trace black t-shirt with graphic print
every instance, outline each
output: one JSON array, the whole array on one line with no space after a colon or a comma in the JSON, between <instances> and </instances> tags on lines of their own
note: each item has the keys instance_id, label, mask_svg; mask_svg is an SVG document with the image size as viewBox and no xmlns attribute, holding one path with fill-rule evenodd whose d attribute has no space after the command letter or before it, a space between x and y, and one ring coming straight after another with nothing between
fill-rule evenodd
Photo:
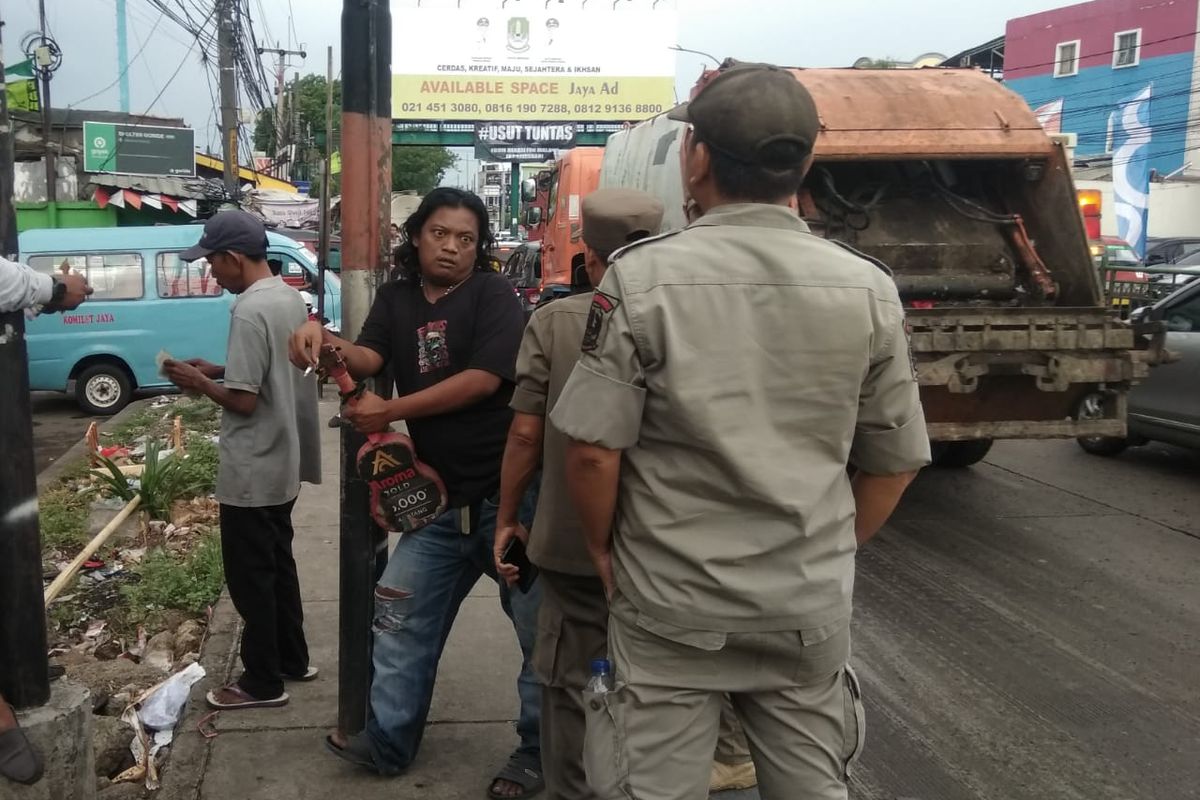
<instances>
[{"instance_id":1,"label":"black t-shirt with graphic print","mask_svg":"<svg viewBox=\"0 0 1200 800\"><path fill-rule=\"evenodd\" d=\"M475 271L470 278L435 303L428 303L418 282L394 281L382 286L356 343L378 352L390 366L400 396L426 389L467 369L481 369L501 377L501 386L493 395L472 406L450 413L406 422L420 459L438 471L447 486L451 508L469 505L491 496L498 490L501 462L512 414L509 405L514 388L515 364L524 328L524 314L508 280L496 272Z\"/></svg>"}]
</instances>

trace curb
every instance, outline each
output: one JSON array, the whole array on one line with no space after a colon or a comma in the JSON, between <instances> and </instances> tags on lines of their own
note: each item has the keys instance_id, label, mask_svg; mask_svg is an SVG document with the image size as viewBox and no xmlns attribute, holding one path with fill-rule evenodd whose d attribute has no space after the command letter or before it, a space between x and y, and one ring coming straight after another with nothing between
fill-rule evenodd
<instances>
[{"instance_id":1,"label":"curb","mask_svg":"<svg viewBox=\"0 0 1200 800\"><path fill-rule=\"evenodd\" d=\"M81 438L52 463L43 469L37 476L37 489L39 493L56 481L69 464L73 463L86 455L86 437ZM132 402L119 412L111 417L104 418L103 427L118 424L143 409L157 398L151 397Z\"/></svg>"},{"instance_id":2,"label":"curb","mask_svg":"<svg viewBox=\"0 0 1200 800\"><path fill-rule=\"evenodd\" d=\"M225 588L214 606L199 662L207 674L191 691L184 714L177 728L167 761L162 769L160 790L156 793L158 800L200 800L203 778L209 763L211 741L199 732L197 725L204 716L211 713L204 699L209 690L221 687L228 683L238 656L241 621Z\"/></svg>"}]
</instances>

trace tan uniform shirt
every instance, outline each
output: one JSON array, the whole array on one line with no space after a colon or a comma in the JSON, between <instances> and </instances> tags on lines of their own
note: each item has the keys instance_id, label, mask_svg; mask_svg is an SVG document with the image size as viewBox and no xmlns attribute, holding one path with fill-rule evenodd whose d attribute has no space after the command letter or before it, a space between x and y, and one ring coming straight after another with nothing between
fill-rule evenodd
<instances>
[{"instance_id":1,"label":"tan uniform shirt","mask_svg":"<svg viewBox=\"0 0 1200 800\"><path fill-rule=\"evenodd\" d=\"M872 264L809 233L806 225L785 207L733 204L714 210L682 232L638 243L618 253L595 297L584 341L584 351L550 419L572 439L624 451L614 535L616 586L649 620L698 631L729 632L830 629L849 618L854 574L854 502L846 469L848 462L872 474L895 474L928 464L929 447L897 291L891 278Z\"/></svg>"},{"instance_id":2,"label":"tan uniform shirt","mask_svg":"<svg viewBox=\"0 0 1200 800\"><path fill-rule=\"evenodd\" d=\"M510 406L514 411L545 417L552 411L581 353L580 348L593 296L589 293L557 300L537 310L526 328L518 356L516 386ZM534 524L530 537L529 556L540 567L570 574L592 576L596 574L587 552L582 526L568 494L565 482L565 459L566 437L553 426L546 425L544 437L542 481Z\"/></svg>"}]
</instances>

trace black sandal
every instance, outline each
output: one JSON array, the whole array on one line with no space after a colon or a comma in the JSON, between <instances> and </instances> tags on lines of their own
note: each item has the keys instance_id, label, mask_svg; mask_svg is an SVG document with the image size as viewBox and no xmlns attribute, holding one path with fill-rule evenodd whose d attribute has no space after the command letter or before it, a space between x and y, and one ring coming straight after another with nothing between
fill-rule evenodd
<instances>
[{"instance_id":1,"label":"black sandal","mask_svg":"<svg viewBox=\"0 0 1200 800\"><path fill-rule=\"evenodd\" d=\"M494 778L488 790L488 796L494 800L518 800L535 796L544 790L546 786L541 767L540 760L526 754L514 753L505 766ZM504 795L496 792L496 783L502 780L518 785L523 790L519 795Z\"/></svg>"},{"instance_id":2,"label":"black sandal","mask_svg":"<svg viewBox=\"0 0 1200 800\"><path fill-rule=\"evenodd\" d=\"M40 756L30 743L18 722L17 726L0 733L0 774L9 780L22 785L33 785L43 777L44 765ZM16 717L15 710L9 705L10 712Z\"/></svg>"}]
</instances>

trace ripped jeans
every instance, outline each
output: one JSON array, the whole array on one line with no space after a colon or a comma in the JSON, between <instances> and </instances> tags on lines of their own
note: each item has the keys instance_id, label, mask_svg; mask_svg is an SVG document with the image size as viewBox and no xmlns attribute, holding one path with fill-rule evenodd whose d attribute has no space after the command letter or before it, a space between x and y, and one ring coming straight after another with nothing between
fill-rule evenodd
<instances>
[{"instance_id":1,"label":"ripped jeans","mask_svg":"<svg viewBox=\"0 0 1200 800\"><path fill-rule=\"evenodd\" d=\"M439 660L460 605L483 574L497 578L492 556L497 506L484 500L471 534L460 533L460 510L452 509L424 528L400 538L376 590L373 661L374 671L370 697L371 713L367 727L373 758L379 770L393 774L407 768L416 757L426 726ZM541 586L538 580L527 595L500 584L501 606L515 627L523 658L517 685L520 702L518 753L540 764L540 722L541 688L529 664L536 636ZM531 520L533 497L527 497L520 516L527 525Z\"/></svg>"}]
</instances>

